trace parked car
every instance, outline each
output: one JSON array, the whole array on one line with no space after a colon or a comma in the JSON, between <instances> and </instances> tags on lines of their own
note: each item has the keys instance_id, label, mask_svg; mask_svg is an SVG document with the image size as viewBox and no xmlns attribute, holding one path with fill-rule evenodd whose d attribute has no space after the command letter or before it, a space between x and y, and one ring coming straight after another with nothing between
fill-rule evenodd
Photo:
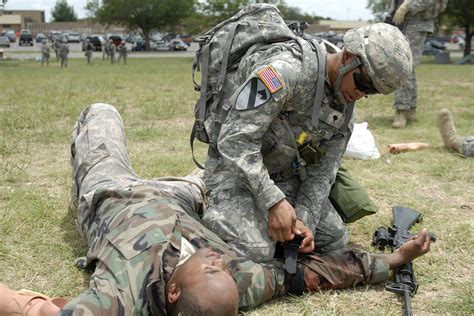
<instances>
[{"instance_id":1,"label":"parked car","mask_svg":"<svg viewBox=\"0 0 474 316\"><path fill-rule=\"evenodd\" d=\"M9 39L9 41L14 43L14 41L15 43L17 38L16 36L16 32L13 30L7 30L4 35L5 36Z\"/></svg>"},{"instance_id":2,"label":"parked car","mask_svg":"<svg viewBox=\"0 0 474 316\"><path fill-rule=\"evenodd\" d=\"M143 40L137 40L132 46L132 51L145 51L145 41ZM154 41L150 40L150 50L160 50L159 47L163 42L159 43L159 44ZM166 45L165 50L168 50L168 48Z\"/></svg>"},{"instance_id":3,"label":"parked car","mask_svg":"<svg viewBox=\"0 0 474 316\"><path fill-rule=\"evenodd\" d=\"M93 46L95 51L102 51L102 44L104 40L103 39L100 35L90 35L86 37L86 40L88 39ZM86 41L84 41L82 45L82 51L85 51L85 43Z\"/></svg>"},{"instance_id":4,"label":"parked car","mask_svg":"<svg viewBox=\"0 0 474 316\"><path fill-rule=\"evenodd\" d=\"M32 46L33 46L33 38L30 31L26 29L21 31L19 41L19 46L27 45Z\"/></svg>"},{"instance_id":5,"label":"parked car","mask_svg":"<svg viewBox=\"0 0 474 316\"><path fill-rule=\"evenodd\" d=\"M181 39L174 39L169 42L168 41L167 47L168 45L169 50L174 51L186 51L188 47L188 45L184 43Z\"/></svg>"},{"instance_id":6,"label":"parked car","mask_svg":"<svg viewBox=\"0 0 474 316\"><path fill-rule=\"evenodd\" d=\"M10 41L8 37L4 36L0 36L0 47L5 47L9 48L10 46Z\"/></svg>"},{"instance_id":7,"label":"parked car","mask_svg":"<svg viewBox=\"0 0 474 316\"><path fill-rule=\"evenodd\" d=\"M80 33L76 32L69 32L67 35L67 39L68 43L80 43Z\"/></svg>"},{"instance_id":8,"label":"parked car","mask_svg":"<svg viewBox=\"0 0 474 316\"><path fill-rule=\"evenodd\" d=\"M61 38L62 34L61 32L57 31L49 31L48 34L48 39L52 42L54 40L59 40Z\"/></svg>"},{"instance_id":9,"label":"parked car","mask_svg":"<svg viewBox=\"0 0 474 316\"><path fill-rule=\"evenodd\" d=\"M335 32L331 31L327 32L322 32L313 34L314 37L324 39L337 46L340 46L343 42L343 38Z\"/></svg>"},{"instance_id":10,"label":"parked car","mask_svg":"<svg viewBox=\"0 0 474 316\"><path fill-rule=\"evenodd\" d=\"M46 35L43 33L39 32L39 34L38 32L35 38L35 41L38 43L42 43L44 39L45 41L46 39Z\"/></svg>"},{"instance_id":11,"label":"parked car","mask_svg":"<svg viewBox=\"0 0 474 316\"><path fill-rule=\"evenodd\" d=\"M446 50L446 46L440 42L434 39L430 39L425 41L422 55L435 55L439 53L443 52Z\"/></svg>"},{"instance_id":12,"label":"parked car","mask_svg":"<svg viewBox=\"0 0 474 316\"><path fill-rule=\"evenodd\" d=\"M118 47L121 43L123 39L123 37L121 35L117 34L115 35L111 35L107 38L110 39L111 39L115 46Z\"/></svg>"},{"instance_id":13,"label":"parked car","mask_svg":"<svg viewBox=\"0 0 474 316\"><path fill-rule=\"evenodd\" d=\"M186 34L182 35L178 35L180 36L178 38L182 40L184 43L188 45L188 47L190 46L193 41L193 38L191 34Z\"/></svg>"}]
</instances>

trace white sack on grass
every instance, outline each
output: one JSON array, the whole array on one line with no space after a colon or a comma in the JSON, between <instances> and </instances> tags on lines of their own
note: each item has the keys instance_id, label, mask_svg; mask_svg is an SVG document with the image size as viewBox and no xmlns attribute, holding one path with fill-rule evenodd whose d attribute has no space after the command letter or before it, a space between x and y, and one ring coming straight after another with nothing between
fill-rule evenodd
<instances>
[{"instance_id":1,"label":"white sack on grass","mask_svg":"<svg viewBox=\"0 0 474 316\"><path fill-rule=\"evenodd\" d=\"M354 126L353 132L350 139L344 156L359 159L365 160L370 159L377 159L381 156L375 144L375 140L372 134L368 129L368 122L363 122L361 123L356 123Z\"/></svg>"}]
</instances>

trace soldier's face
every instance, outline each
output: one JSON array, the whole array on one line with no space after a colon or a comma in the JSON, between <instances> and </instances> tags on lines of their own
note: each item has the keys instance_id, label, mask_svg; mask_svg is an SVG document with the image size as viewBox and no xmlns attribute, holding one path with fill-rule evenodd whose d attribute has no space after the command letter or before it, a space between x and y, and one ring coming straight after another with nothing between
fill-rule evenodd
<instances>
[{"instance_id":1,"label":"soldier's face","mask_svg":"<svg viewBox=\"0 0 474 316\"><path fill-rule=\"evenodd\" d=\"M236 284L223 259L218 253L209 248L203 248L194 253L179 269L178 274L179 281L181 285L194 293L200 299L201 303L212 305L222 303L234 305L238 308L239 296L238 290Z\"/></svg>"},{"instance_id":2,"label":"soldier's face","mask_svg":"<svg viewBox=\"0 0 474 316\"><path fill-rule=\"evenodd\" d=\"M367 74L366 70L362 65L350 71L344 75L341 81L340 88L339 88L347 102L352 102L357 100L363 97L368 94L373 94L377 93L370 79ZM357 56L352 54L345 51L343 54L343 64L346 65L350 64Z\"/></svg>"},{"instance_id":3,"label":"soldier's face","mask_svg":"<svg viewBox=\"0 0 474 316\"><path fill-rule=\"evenodd\" d=\"M359 74L361 68L357 68L345 74L341 80L340 89L344 97L347 102L353 102L365 96L366 95L364 91L360 91L357 87L355 82L354 75L355 73Z\"/></svg>"}]
</instances>

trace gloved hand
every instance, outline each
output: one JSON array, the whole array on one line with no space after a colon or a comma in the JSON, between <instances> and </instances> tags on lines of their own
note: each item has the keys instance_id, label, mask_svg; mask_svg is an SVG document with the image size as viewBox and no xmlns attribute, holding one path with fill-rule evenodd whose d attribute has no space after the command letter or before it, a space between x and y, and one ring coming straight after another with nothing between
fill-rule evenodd
<instances>
[{"instance_id":1,"label":"gloved hand","mask_svg":"<svg viewBox=\"0 0 474 316\"><path fill-rule=\"evenodd\" d=\"M396 25L400 25L402 24L409 9L407 2L409 1L404 1L396 11L392 20L392 22Z\"/></svg>"}]
</instances>

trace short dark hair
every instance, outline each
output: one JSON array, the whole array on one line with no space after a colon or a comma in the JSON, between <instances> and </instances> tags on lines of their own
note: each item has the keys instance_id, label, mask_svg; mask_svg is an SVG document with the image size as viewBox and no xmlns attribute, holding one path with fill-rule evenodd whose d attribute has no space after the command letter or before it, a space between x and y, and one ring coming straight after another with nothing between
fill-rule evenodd
<instances>
[{"instance_id":1,"label":"short dark hair","mask_svg":"<svg viewBox=\"0 0 474 316\"><path fill-rule=\"evenodd\" d=\"M237 311L233 305L227 304L223 304L215 305L209 308L203 308L200 304L199 300L197 296L187 289L182 289L180 296L178 300L170 310L168 315L175 316L211 316L232 315L236 315Z\"/></svg>"}]
</instances>

